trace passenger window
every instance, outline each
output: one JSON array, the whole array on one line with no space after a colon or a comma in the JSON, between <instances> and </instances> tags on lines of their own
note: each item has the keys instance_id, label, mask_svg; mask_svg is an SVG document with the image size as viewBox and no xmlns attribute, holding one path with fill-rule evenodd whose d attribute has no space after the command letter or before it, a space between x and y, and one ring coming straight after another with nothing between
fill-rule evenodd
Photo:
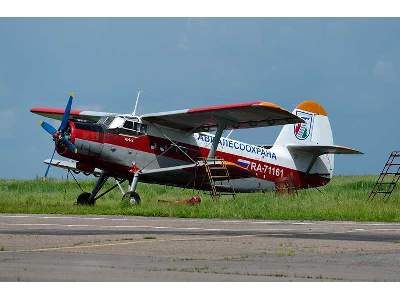
<instances>
[{"instance_id":1,"label":"passenger window","mask_svg":"<svg viewBox=\"0 0 400 300\"><path fill-rule=\"evenodd\" d=\"M147 125L143 124L140 124L140 132L144 134L147 132Z\"/></svg>"}]
</instances>

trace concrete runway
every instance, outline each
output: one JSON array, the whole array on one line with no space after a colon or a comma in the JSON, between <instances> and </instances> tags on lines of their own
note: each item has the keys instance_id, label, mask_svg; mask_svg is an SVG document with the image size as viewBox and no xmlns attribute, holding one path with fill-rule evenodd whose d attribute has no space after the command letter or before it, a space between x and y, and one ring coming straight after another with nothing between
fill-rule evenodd
<instances>
[{"instance_id":1,"label":"concrete runway","mask_svg":"<svg viewBox=\"0 0 400 300\"><path fill-rule=\"evenodd\" d=\"M1 214L0 219L0 281L310 281L400 281L400 223L317 222L234 220L220 220L103 216L14 215Z\"/></svg>"}]
</instances>

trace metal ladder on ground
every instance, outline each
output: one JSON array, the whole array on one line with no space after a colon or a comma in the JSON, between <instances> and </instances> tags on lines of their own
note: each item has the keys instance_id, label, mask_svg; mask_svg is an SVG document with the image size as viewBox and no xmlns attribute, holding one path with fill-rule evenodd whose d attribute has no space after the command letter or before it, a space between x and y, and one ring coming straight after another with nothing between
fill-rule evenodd
<instances>
[{"instance_id":1,"label":"metal ladder on ground","mask_svg":"<svg viewBox=\"0 0 400 300\"><path fill-rule=\"evenodd\" d=\"M382 195L382 199L384 200L389 198L396 186L396 185L400 178L400 151L392 151L383 169L370 194L368 199L371 200L378 194Z\"/></svg>"},{"instance_id":2,"label":"metal ladder on ground","mask_svg":"<svg viewBox=\"0 0 400 300\"><path fill-rule=\"evenodd\" d=\"M222 195L231 195L234 199L235 195L235 191L230 179L229 172L226 166L224 159L216 158L203 158L203 160L207 176L209 180L210 186L211 187L210 194L212 198L218 198ZM224 182L227 184L218 183L220 182Z\"/></svg>"}]
</instances>

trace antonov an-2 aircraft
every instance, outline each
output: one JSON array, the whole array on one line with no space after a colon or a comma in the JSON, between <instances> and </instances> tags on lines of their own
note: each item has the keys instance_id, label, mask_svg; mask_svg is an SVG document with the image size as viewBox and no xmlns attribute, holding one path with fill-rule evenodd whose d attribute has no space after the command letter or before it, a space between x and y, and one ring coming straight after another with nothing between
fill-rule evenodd
<instances>
[{"instance_id":1,"label":"antonov an-2 aircraft","mask_svg":"<svg viewBox=\"0 0 400 300\"><path fill-rule=\"evenodd\" d=\"M114 177L125 198L133 204L140 204L140 197L136 191L138 182L156 183L217 192L232 189L237 192L254 192L274 189L283 182L289 182L296 190L326 185L332 177L334 166L334 154L362 154L358 151L347 147L334 145L330 124L325 108L313 101L304 101L297 106L292 113L271 102L257 101L204 107L140 115L77 110L71 110L73 97L71 94L65 109L53 108L32 108L30 112L62 121L58 130L46 122L41 122L41 126L54 138L55 148L51 159L44 162L48 164L46 176L50 165L74 171L97 176L98 180L91 193L83 192L77 199L77 203L92 205L104 194L97 195L109 177ZM249 144L222 136L225 130L284 125L275 143L271 146ZM210 174L211 165L215 169L226 169L221 176ZM67 161L53 160L55 150L62 156L72 160ZM129 180L129 189L125 193L120 183Z\"/></svg>"}]
</instances>

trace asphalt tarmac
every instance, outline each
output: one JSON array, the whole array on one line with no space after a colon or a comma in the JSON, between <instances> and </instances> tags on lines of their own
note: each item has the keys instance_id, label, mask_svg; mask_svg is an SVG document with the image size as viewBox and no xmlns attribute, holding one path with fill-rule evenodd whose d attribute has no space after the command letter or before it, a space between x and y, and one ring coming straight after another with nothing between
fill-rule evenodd
<instances>
[{"instance_id":1,"label":"asphalt tarmac","mask_svg":"<svg viewBox=\"0 0 400 300\"><path fill-rule=\"evenodd\" d=\"M11 215L0 214L0 281L400 281L400 223L377 223L293 221L223 220L111 216Z\"/></svg>"}]
</instances>

